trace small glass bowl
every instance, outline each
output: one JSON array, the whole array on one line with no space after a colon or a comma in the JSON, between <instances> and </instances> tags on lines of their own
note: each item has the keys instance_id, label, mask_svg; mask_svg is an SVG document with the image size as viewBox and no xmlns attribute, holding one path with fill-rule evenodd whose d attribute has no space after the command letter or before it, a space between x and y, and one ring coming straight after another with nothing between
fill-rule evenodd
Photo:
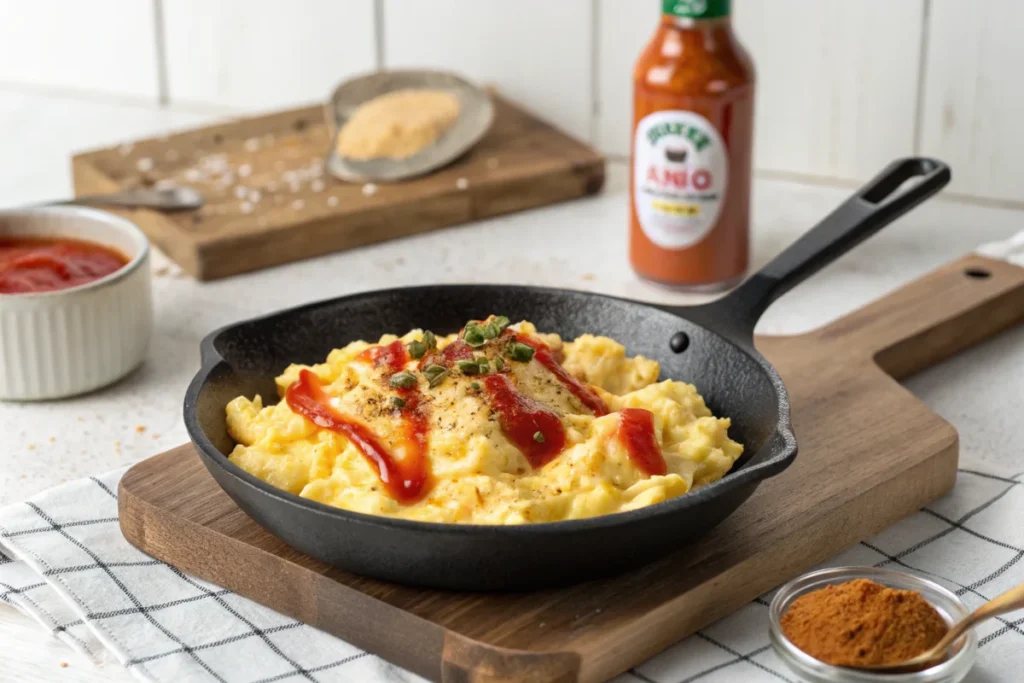
<instances>
[{"instance_id":1,"label":"small glass bowl","mask_svg":"<svg viewBox=\"0 0 1024 683\"><path fill-rule=\"evenodd\" d=\"M842 567L812 572L797 578L780 588L770 606L770 638L774 649L781 660L793 671L805 680L814 683L959 683L967 674L975 662L978 643L976 635L972 629L954 645L957 653L940 664L918 672L903 674L884 674L833 666L822 662L803 652L784 636L781 626L781 618L795 599L807 593L827 586L862 578L896 589L918 591L949 624L958 621L970 613L968 606L955 595L938 584L909 573L873 567Z\"/></svg>"}]
</instances>

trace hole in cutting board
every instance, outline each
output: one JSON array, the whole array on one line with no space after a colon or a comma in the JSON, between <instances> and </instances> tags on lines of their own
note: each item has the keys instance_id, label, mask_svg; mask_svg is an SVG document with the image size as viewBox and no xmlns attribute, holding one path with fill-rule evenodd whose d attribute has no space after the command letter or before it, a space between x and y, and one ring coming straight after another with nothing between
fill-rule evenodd
<instances>
[{"instance_id":1,"label":"hole in cutting board","mask_svg":"<svg viewBox=\"0 0 1024 683\"><path fill-rule=\"evenodd\" d=\"M976 267L968 267L964 272L968 277L976 279L986 279L991 277L991 272L985 269Z\"/></svg>"}]
</instances>

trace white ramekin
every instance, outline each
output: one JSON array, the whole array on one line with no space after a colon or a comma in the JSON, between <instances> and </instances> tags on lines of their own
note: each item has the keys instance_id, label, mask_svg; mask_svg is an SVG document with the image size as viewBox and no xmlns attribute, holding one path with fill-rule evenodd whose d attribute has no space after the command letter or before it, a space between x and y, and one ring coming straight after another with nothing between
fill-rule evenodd
<instances>
[{"instance_id":1,"label":"white ramekin","mask_svg":"<svg viewBox=\"0 0 1024 683\"><path fill-rule=\"evenodd\" d=\"M21 294L0 294L0 400L34 400L60 398L83 393L114 382L138 366L144 358L151 334L153 316L148 241L141 231L129 221L113 214L83 207L46 207L0 212L0 236L76 238L113 247L130 258L126 266L105 277L81 286L52 292Z\"/></svg>"}]
</instances>

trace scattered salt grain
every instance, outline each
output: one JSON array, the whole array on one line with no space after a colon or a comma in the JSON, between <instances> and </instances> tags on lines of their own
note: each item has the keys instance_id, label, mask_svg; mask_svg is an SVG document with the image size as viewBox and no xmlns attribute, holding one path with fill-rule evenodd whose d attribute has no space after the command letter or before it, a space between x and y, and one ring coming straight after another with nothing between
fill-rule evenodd
<instances>
[{"instance_id":1,"label":"scattered salt grain","mask_svg":"<svg viewBox=\"0 0 1024 683\"><path fill-rule=\"evenodd\" d=\"M238 169L238 173L239 177L244 178L248 177L251 173L251 165L247 164L242 164Z\"/></svg>"},{"instance_id":2,"label":"scattered salt grain","mask_svg":"<svg viewBox=\"0 0 1024 683\"><path fill-rule=\"evenodd\" d=\"M259 202L262 196L259 190L253 190L249 192L248 198L249 196L249 201L255 204Z\"/></svg>"},{"instance_id":3,"label":"scattered salt grain","mask_svg":"<svg viewBox=\"0 0 1024 683\"><path fill-rule=\"evenodd\" d=\"M239 206L240 211L244 214L248 214L252 213L253 209L252 204L246 201L242 201Z\"/></svg>"},{"instance_id":4,"label":"scattered salt grain","mask_svg":"<svg viewBox=\"0 0 1024 683\"><path fill-rule=\"evenodd\" d=\"M295 210L302 210L305 206L304 200L298 199L292 202L292 208Z\"/></svg>"},{"instance_id":5,"label":"scattered salt grain","mask_svg":"<svg viewBox=\"0 0 1024 683\"><path fill-rule=\"evenodd\" d=\"M240 185L235 187L234 193L236 198L240 199L244 199L248 196L248 191L246 187Z\"/></svg>"},{"instance_id":6,"label":"scattered salt grain","mask_svg":"<svg viewBox=\"0 0 1024 683\"><path fill-rule=\"evenodd\" d=\"M202 178L202 173L198 169L194 168L190 168L185 171L184 178L185 176L186 181L194 183L199 182Z\"/></svg>"},{"instance_id":7,"label":"scattered salt grain","mask_svg":"<svg viewBox=\"0 0 1024 683\"><path fill-rule=\"evenodd\" d=\"M466 190L469 186L469 180L463 177L457 179L455 184L457 189L462 190Z\"/></svg>"},{"instance_id":8,"label":"scattered salt grain","mask_svg":"<svg viewBox=\"0 0 1024 683\"><path fill-rule=\"evenodd\" d=\"M362 191L363 196L372 196L376 193L378 188L375 184L371 183L363 184Z\"/></svg>"},{"instance_id":9,"label":"scattered salt grain","mask_svg":"<svg viewBox=\"0 0 1024 683\"><path fill-rule=\"evenodd\" d=\"M133 148L133 143L126 143L119 146L118 151L122 157L127 156L130 154Z\"/></svg>"},{"instance_id":10,"label":"scattered salt grain","mask_svg":"<svg viewBox=\"0 0 1024 683\"><path fill-rule=\"evenodd\" d=\"M314 179L311 184L311 189L315 192L319 192L323 191L325 187L324 182L318 179Z\"/></svg>"},{"instance_id":11,"label":"scattered salt grain","mask_svg":"<svg viewBox=\"0 0 1024 683\"><path fill-rule=\"evenodd\" d=\"M258 138L249 138L245 143L245 147L246 151L253 152L257 151L260 146L260 142Z\"/></svg>"},{"instance_id":12,"label":"scattered salt grain","mask_svg":"<svg viewBox=\"0 0 1024 683\"><path fill-rule=\"evenodd\" d=\"M154 166L154 163L152 159L148 157L144 157L139 159L136 165L137 169L141 172L147 172L152 170Z\"/></svg>"},{"instance_id":13,"label":"scattered salt grain","mask_svg":"<svg viewBox=\"0 0 1024 683\"><path fill-rule=\"evenodd\" d=\"M339 201L337 197L335 196L332 196L328 197L327 202L326 202L329 207L335 207L338 205Z\"/></svg>"}]
</instances>

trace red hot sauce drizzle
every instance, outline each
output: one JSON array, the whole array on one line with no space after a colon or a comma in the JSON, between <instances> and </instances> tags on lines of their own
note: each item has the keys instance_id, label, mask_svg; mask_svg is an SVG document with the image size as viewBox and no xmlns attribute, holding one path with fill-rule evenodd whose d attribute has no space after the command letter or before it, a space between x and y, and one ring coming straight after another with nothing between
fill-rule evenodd
<instances>
[{"instance_id":1,"label":"red hot sauce drizzle","mask_svg":"<svg viewBox=\"0 0 1024 683\"><path fill-rule=\"evenodd\" d=\"M376 471L382 483L392 497L402 504L414 504L426 494L430 477L426 454L427 446L428 420L421 403L422 396L417 386L396 389L405 403L400 409L404 434L403 444L404 456L400 461L394 457L375 434L362 423L333 409L316 375L308 370L302 370L298 379L286 391L286 400L291 409L316 425L343 435L359 449ZM386 366L389 371L385 381L393 374L401 371L408 360L407 350L400 340L385 346L374 346L361 353L358 359L374 363L377 367Z\"/></svg>"},{"instance_id":2,"label":"red hot sauce drizzle","mask_svg":"<svg viewBox=\"0 0 1024 683\"><path fill-rule=\"evenodd\" d=\"M662 451L657 441L654 429L653 415L650 410L634 408L624 408L619 412L620 422L617 432L618 437L625 447L629 456L636 466L649 475L664 475L668 472Z\"/></svg>"},{"instance_id":3,"label":"red hot sauce drizzle","mask_svg":"<svg viewBox=\"0 0 1024 683\"><path fill-rule=\"evenodd\" d=\"M441 350L425 355L420 361L418 366L421 370L431 365L438 365L449 369L459 360L468 360L474 357L472 349L468 344L460 339L453 342Z\"/></svg>"},{"instance_id":4,"label":"red hot sauce drizzle","mask_svg":"<svg viewBox=\"0 0 1024 683\"><path fill-rule=\"evenodd\" d=\"M535 351L534 358L549 371L575 396L598 417L609 414L608 407L596 392L591 388L566 371L559 363L550 348L540 340L524 334L513 333L517 341L532 347Z\"/></svg>"},{"instance_id":5,"label":"red hot sauce drizzle","mask_svg":"<svg viewBox=\"0 0 1024 683\"><path fill-rule=\"evenodd\" d=\"M377 345L371 346L358 355L356 359L373 363L375 367L386 366L392 374L402 371L409 358L405 346L399 339L385 346Z\"/></svg>"},{"instance_id":6,"label":"red hot sauce drizzle","mask_svg":"<svg viewBox=\"0 0 1024 683\"><path fill-rule=\"evenodd\" d=\"M506 435L526 457L534 469L538 469L556 457L564 449L566 438L564 428L559 417L543 404L519 392L509 377L504 374L497 373L487 375L481 379L487 391L491 408L497 413L500 426Z\"/></svg>"}]
</instances>

